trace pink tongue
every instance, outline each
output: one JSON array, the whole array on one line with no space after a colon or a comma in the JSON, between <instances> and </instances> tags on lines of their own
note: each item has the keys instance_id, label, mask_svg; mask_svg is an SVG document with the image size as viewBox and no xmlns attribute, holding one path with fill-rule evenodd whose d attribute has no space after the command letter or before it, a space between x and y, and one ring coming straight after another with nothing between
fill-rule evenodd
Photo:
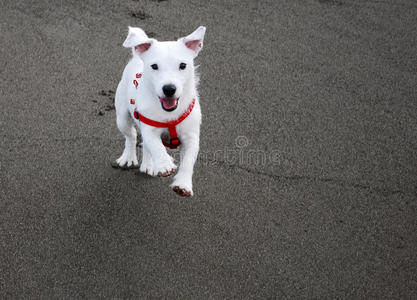
<instances>
[{"instance_id":1,"label":"pink tongue","mask_svg":"<svg viewBox=\"0 0 417 300\"><path fill-rule=\"evenodd\" d=\"M174 98L163 98L161 99L162 105L163 105L165 109L170 109L175 107L176 105L176 100L178 99Z\"/></svg>"}]
</instances>

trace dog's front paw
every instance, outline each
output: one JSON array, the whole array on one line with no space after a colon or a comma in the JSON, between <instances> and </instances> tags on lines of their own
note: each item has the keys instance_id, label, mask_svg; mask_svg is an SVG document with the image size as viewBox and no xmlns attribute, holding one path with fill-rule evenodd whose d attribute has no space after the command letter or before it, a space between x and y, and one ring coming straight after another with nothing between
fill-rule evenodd
<instances>
[{"instance_id":1,"label":"dog's front paw","mask_svg":"<svg viewBox=\"0 0 417 300\"><path fill-rule=\"evenodd\" d=\"M174 192L178 194L180 196L185 197L192 196L193 194L191 181L187 180L185 180L177 176L176 176L173 183L170 185Z\"/></svg>"},{"instance_id":2,"label":"dog's front paw","mask_svg":"<svg viewBox=\"0 0 417 300\"><path fill-rule=\"evenodd\" d=\"M148 166L150 165L144 165L143 161L140 167L140 172L147 174L151 176L155 176L156 174L154 172L152 165Z\"/></svg>"},{"instance_id":3,"label":"dog's front paw","mask_svg":"<svg viewBox=\"0 0 417 300\"><path fill-rule=\"evenodd\" d=\"M146 160L142 160L142 162L140 166L140 172L147 174L151 176L155 176L156 175L153 168L152 160L148 159Z\"/></svg>"},{"instance_id":4,"label":"dog's front paw","mask_svg":"<svg viewBox=\"0 0 417 300\"><path fill-rule=\"evenodd\" d=\"M158 164L154 169L154 174L161 177L167 177L175 173L177 169L177 167L172 161L172 159L168 159L165 163Z\"/></svg>"},{"instance_id":5,"label":"dog's front paw","mask_svg":"<svg viewBox=\"0 0 417 300\"><path fill-rule=\"evenodd\" d=\"M122 155L114 162L112 163L112 167L116 168L127 169L137 168L139 167L138 160L134 151L128 151L130 152L124 151Z\"/></svg>"}]
</instances>

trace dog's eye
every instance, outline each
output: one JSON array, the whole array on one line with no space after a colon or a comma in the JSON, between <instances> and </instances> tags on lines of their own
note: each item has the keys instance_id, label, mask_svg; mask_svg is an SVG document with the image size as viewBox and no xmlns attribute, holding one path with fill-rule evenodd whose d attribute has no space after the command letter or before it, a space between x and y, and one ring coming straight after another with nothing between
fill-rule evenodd
<instances>
[{"instance_id":1,"label":"dog's eye","mask_svg":"<svg viewBox=\"0 0 417 300\"><path fill-rule=\"evenodd\" d=\"M179 67L182 71L183 70L186 68L186 63L180 63Z\"/></svg>"},{"instance_id":2,"label":"dog's eye","mask_svg":"<svg viewBox=\"0 0 417 300\"><path fill-rule=\"evenodd\" d=\"M153 70L158 70L158 65L156 64L152 64L151 67Z\"/></svg>"}]
</instances>

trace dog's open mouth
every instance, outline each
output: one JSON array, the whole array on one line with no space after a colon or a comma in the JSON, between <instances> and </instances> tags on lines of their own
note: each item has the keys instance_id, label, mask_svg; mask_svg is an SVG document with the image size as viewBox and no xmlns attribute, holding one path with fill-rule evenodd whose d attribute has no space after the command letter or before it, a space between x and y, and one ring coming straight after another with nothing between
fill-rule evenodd
<instances>
[{"instance_id":1,"label":"dog's open mouth","mask_svg":"<svg viewBox=\"0 0 417 300\"><path fill-rule=\"evenodd\" d=\"M176 109L178 104L179 98L161 98L161 97L159 98L163 109L166 111L172 111Z\"/></svg>"}]
</instances>

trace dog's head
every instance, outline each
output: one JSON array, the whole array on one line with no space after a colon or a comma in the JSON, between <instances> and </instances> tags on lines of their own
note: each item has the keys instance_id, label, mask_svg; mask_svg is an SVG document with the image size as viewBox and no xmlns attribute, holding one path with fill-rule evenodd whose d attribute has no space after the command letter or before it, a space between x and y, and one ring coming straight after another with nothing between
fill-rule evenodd
<instances>
[{"instance_id":1,"label":"dog's head","mask_svg":"<svg viewBox=\"0 0 417 300\"><path fill-rule=\"evenodd\" d=\"M129 32L127 37L123 44L124 47L132 48L133 56L138 55L144 63L144 73L143 80L146 80L156 101L160 101L162 108L166 111L172 111L176 109L182 96L190 92L194 85L194 59L202 48L204 36L206 28L201 26L188 36L181 38L176 41L160 42L147 36L145 32L139 28L129 27Z\"/></svg>"}]
</instances>

